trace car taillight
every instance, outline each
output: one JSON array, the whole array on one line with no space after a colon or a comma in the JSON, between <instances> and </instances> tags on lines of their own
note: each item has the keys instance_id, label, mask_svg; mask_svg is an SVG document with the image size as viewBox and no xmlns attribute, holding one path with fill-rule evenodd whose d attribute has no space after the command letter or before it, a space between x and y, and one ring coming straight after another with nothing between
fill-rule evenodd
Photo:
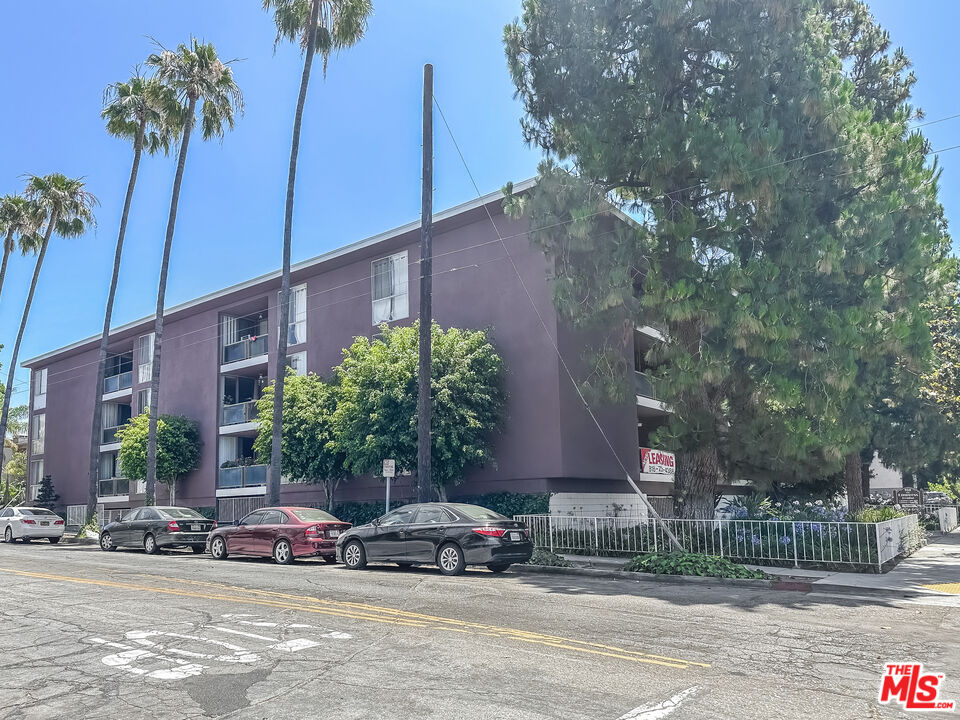
<instances>
[{"instance_id":1,"label":"car taillight","mask_svg":"<svg viewBox=\"0 0 960 720\"><path fill-rule=\"evenodd\" d=\"M58 520L54 522L54 525L63 525L64 523L64 521L62 520Z\"/></svg>"},{"instance_id":2,"label":"car taillight","mask_svg":"<svg viewBox=\"0 0 960 720\"><path fill-rule=\"evenodd\" d=\"M305 536L309 538L317 538L321 536L322 532L321 528L317 525L309 526L305 531Z\"/></svg>"},{"instance_id":3,"label":"car taillight","mask_svg":"<svg viewBox=\"0 0 960 720\"><path fill-rule=\"evenodd\" d=\"M172 520L167 523L167 530L171 532L179 532L180 528L176 520Z\"/></svg>"},{"instance_id":4,"label":"car taillight","mask_svg":"<svg viewBox=\"0 0 960 720\"><path fill-rule=\"evenodd\" d=\"M495 537L502 537L506 531L504 528L494 527L477 527L473 528L473 532L484 536Z\"/></svg>"},{"instance_id":5,"label":"car taillight","mask_svg":"<svg viewBox=\"0 0 960 720\"><path fill-rule=\"evenodd\" d=\"M24 524L32 525L36 524L35 520L26 518L22 518L21 521Z\"/></svg>"}]
</instances>

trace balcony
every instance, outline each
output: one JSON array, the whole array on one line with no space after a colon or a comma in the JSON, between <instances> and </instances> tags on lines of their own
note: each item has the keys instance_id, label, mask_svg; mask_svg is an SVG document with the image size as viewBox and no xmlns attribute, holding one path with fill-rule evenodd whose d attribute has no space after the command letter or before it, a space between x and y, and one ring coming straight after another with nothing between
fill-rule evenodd
<instances>
[{"instance_id":1,"label":"balcony","mask_svg":"<svg viewBox=\"0 0 960 720\"><path fill-rule=\"evenodd\" d=\"M101 444L105 445L110 444L119 443L120 441L116 435L117 431L123 426L115 426L115 427L102 428L102 435Z\"/></svg>"},{"instance_id":2,"label":"balcony","mask_svg":"<svg viewBox=\"0 0 960 720\"><path fill-rule=\"evenodd\" d=\"M116 392L132 387L132 371L127 371L121 373L105 377L104 382L104 394Z\"/></svg>"},{"instance_id":3,"label":"balcony","mask_svg":"<svg viewBox=\"0 0 960 720\"><path fill-rule=\"evenodd\" d=\"M224 345L222 349L222 363L225 364L239 362L260 356L265 356L268 351L268 335L259 335L255 337L249 337L234 343Z\"/></svg>"},{"instance_id":4,"label":"balcony","mask_svg":"<svg viewBox=\"0 0 960 720\"><path fill-rule=\"evenodd\" d=\"M639 371L635 371L634 378L635 391L636 395L656 400L661 399L656 395L655 383L654 379L646 373Z\"/></svg>"},{"instance_id":5,"label":"balcony","mask_svg":"<svg viewBox=\"0 0 960 720\"><path fill-rule=\"evenodd\" d=\"M250 487L262 487L266 485L267 465L245 465L247 466L221 467L219 471L217 489L234 489Z\"/></svg>"},{"instance_id":6,"label":"balcony","mask_svg":"<svg viewBox=\"0 0 960 720\"><path fill-rule=\"evenodd\" d=\"M257 421L258 417L257 406L257 400L227 405L223 405L221 413L221 426L226 426Z\"/></svg>"},{"instance_id":7,"label":"balcony","mask_svg":"<svg viewBox=\"0 0 960 720\"><path fill-rule=\"evenodd\" d=\"M129 481L124 478L115 478L100 479L98 487L98 497L125 496L129 494Z\"/></svg>"}]
</instances>

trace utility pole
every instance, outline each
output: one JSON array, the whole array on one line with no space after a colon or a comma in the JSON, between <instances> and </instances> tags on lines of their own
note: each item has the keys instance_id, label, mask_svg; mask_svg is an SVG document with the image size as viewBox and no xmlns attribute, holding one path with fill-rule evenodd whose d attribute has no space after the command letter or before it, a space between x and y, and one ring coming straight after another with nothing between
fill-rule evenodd
<instances>
[{"instance_id":1,"label":"utility pole","mask_svg":"<svg viewBox=\"0 0 960 720\"><path fill-rule=\"evenodd\" d=\"M417 472L418 498L419 502L429 502L431 498L431 339L432 317L432 225L433 171L433 66L425 63L423 86L422 153L422 199L420 255L420 306L419 317L418 412L417 416L418 454Z\"/></svg>"}]
</instances>

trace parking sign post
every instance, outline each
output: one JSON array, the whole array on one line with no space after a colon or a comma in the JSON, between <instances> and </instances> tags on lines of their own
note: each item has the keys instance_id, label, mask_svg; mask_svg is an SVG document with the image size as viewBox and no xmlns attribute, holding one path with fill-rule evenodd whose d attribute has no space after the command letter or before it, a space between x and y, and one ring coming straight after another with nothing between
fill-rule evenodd
<instances>
[{"instance_id":1,"label":"parking sign post","mask_svg":"<svg viewBox=\"0 0 960 720\"><path fill-rule=\"evenodd\" d=\"M383 459L382 476L385 478L386 484L385 512L389 512L390 508L390 496L391 480L395 475L395 460L391 459Z\"/></svg>"}]
</instances>

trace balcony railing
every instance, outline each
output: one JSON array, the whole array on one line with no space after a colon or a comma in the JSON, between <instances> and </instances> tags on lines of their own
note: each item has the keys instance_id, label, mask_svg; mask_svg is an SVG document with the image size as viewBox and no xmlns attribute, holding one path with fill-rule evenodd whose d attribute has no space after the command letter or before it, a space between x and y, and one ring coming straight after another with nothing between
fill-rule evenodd
<instances>
[{"instance_id":1,"label":"balcony railing","mask_svg":"<svg viewBox=\"0 0 960 720\"><path fill-rule=\"evenodd\" d=\"M244 360L262 355L266 355L268 350L268 335L260 335L253 338L246 338L238 342L223 345L222 362L225 364Z\"/></svg>"},{"instance_id":2,"label":"balcony railing","mask_svg":"<svg viewBox=\"0 0 960 720\"><path fill-rule=\"evenodd\" d=\"M129 495L129 481L124 478L108 478L99 480L98 493L99 497L120 496Z\"/></svg>"},{"instance_id":3,"label":"balcony railing","mask_svg":"<svg viewBox=\"0 0 960 720\"><path fill-rule=\"evenodd\" d=\"M132 371L129 371L106 377L104 380L104 393L110 393L125 389L132 387Z\"/></svg>"},{"instance_id":4,"label":"balcony railing","mask_svg":"<svg viewBox=\"0 0 960 720\"><path fill-rule=\"evenodd\" d=\"M635 391L637 395L657 400L659 399L656 392L655 384L655 380L645 373L640 371L635 371Z\"/></svg>"},{"instance_id":5,"label":"balcony railing","mask_svg":"<svg viewBox=\"0 0 960 720\"><path fill-rule=\"evenodd\" d=\"M221 425L224 426L256 421L258 416L257 409L257 400L252 400L246 402L235 404L226 405L222 406Z\"/></svg>"},{"instance_id":6,"label":"balcony railing","mask_svg":"<svg viewBox=\"0 0 960 720\"><path fill-rule=\"evenodd\" d=\"M232 489L248 487L257 487L266 485L267 471L267 465L250 465L224 468L220 468L217 487L221 489Z\"/></svg>"},{"instance_id":7,"label":"balcony railing","mask_svg":"<svg viewBox=\"0 0 960 720\"><path fill-rule=\"evenodd\" d=\"M119 440L116 435L117 432L120 428L120 426L114 426L116 427L102 428L102 444L111 444L119 442Z\"/></svg>"}]
</instances>

